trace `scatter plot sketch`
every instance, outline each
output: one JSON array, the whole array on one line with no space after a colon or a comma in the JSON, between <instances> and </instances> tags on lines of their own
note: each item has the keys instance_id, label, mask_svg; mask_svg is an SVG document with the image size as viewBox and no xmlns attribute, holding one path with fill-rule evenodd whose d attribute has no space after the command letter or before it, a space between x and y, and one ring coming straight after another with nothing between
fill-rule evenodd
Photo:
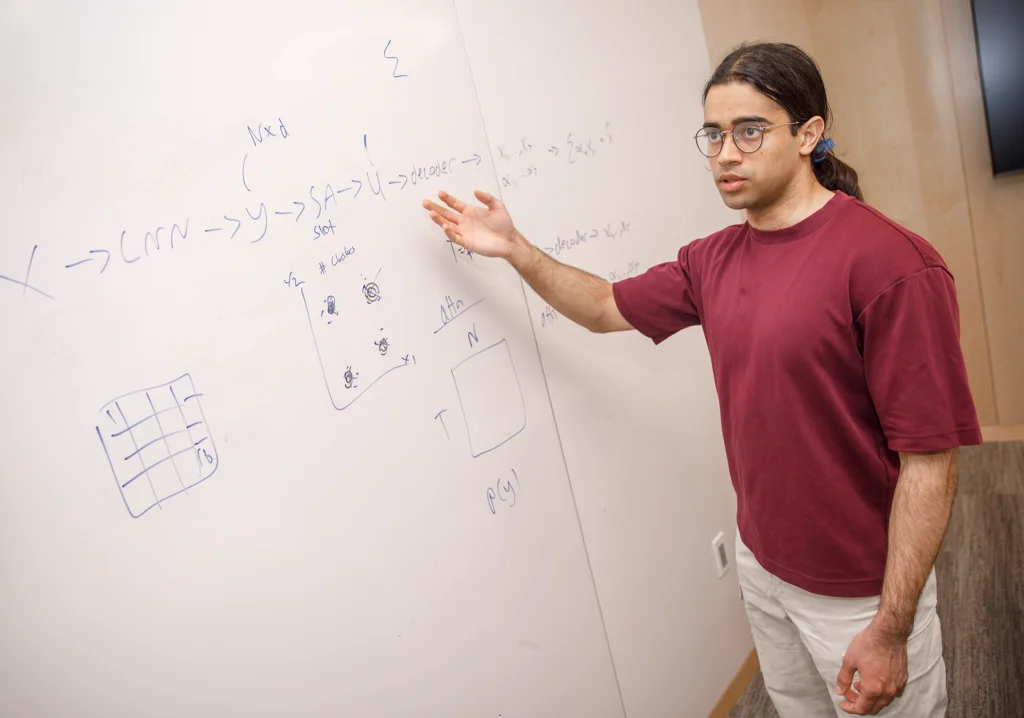
<instances>
[{"instance_id":1,"label":"scatter plot sketch","mask_svg":"<svg viewBox=\"0 0 1024 718\"><path fill-rule=\"evenodd\" d=\"M162 502L182 493L211 477L218 468L219 458L200 403L201 394L197 392L189 374L185 374L168 383L132 392L113 399L100 410L96 430L128 512L134 518L139 518L154 507L162 508Z\"/></svg>"},{"instance_id":2,"label":"scatter plot sketch","mask_svg":"<svg viewBox=\"0 0 1024 718\"><path fill-rule=\"evenodd\" d=\"M378 284L369 281L358 293L358 301L342 299L333 294L327 296L328 320L322 309L318 322L314 320L304 286L299 288L311 334L315 352L324 380L329 400L336 411L345 410L392 372L415 364L415 356L410 353L399 352L385 333L385 327L376 319L382 297Z\"/></svg>"},{"instance_id":3,"label":"scatter plot sketch","mask_svg":"<svg viewBox=\"0 0 1024 718\"><path fill-rule=\"evenodd\" d=\"M523 431L526 424L525 402L507 341L503 339L463 360L452 369L452 373L467 429L471 452L474 459L501 446Z\"/></svg>"}]
</instances>

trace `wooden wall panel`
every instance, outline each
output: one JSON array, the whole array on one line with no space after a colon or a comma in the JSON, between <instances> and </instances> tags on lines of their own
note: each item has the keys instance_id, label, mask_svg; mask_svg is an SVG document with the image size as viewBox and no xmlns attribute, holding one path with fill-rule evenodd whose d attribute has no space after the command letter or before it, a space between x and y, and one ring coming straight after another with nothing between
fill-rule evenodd
<instances>
[{"instance_id":1,"label":"wooden wall panel","mask_svg":"<svg viewBox=\"0 0 1024 718\"><path fill-rule=\"evenodd\" d=\"M941 14L944 20L956 107L956 120L964 163L964 172L970 201L992 363L998 413L998 425L1024 425L1024 175L993 178L971 12L970 0L941 0Z\"/></svg>"},{"instance_id":2,"label":"wooden wall panel","mask_svg":"<svg viewBox=\"0 0 1024 718\"><path fill-rule=\"evenodd\" d=\"M943 256L955 276L961 307L964 353L981 422L989 426L1000 422L996 395L1005 389L995 383L982 285L983 277L974 240L973 209L962 157L946 32L939 0L906 0L897 4L883 0L835 3L812 0L771 0L734 7L702 0L701 8L712 64L740 41L765 39L792 42L807 50L821 66L834 116L832 135L837 141L836 152L858 172L867 201L891 218L929 240Z\"/></svg>"},{"instance_id":3,"label":"wooden wall panel","mask_svg":"<svg viewBox=\"0 0 1024 718\"><path fill-rule=\"evenodd\" d=\"M699 3L712 69L732 47L747 39L769 39L791 42L805 48L811 43L810 29L806 21L805 0L736 0L726 3L710 0L700 0Z\"/></svg>"},{"instance_id":4,"label":"wooden wall panel","mask_svg":"<svg viewBox=\"0 0 1024 718\"><path fill-rule=\"evenodd\" d=\"M992 373L992 361L971 209L963 169L964 162L956 126L956 107L943 22L938 0L913 0L899 3L874 2L875 9L891 11L893 26L900 29L900 35L889 47L902 69L902 98L893 98L906 108L913 162L918 169L916 185L920 208L925 216L906 225L928 238L942 254L956 279L962 319L962 344L981 421L986 425L999 424L996 383ZM888 158L890 165L904 154L898 153ZM888 192L899 192L903 188L889 185ZM884 174L884 165L873 170Z\"/></svg>"}]
</instances>

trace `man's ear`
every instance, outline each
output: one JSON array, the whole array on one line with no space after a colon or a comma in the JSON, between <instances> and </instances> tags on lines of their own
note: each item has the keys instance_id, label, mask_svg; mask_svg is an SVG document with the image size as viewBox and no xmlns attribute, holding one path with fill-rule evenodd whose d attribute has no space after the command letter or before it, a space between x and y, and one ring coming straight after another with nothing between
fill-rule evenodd
<instances>
[{"instance_id":1,"label":"man's ear","mask_svg":"<svg viewBox=\"0 0 1024 718\"><path fill-rule=\"evenodd\" d=\"M818 143L823 137L825 125L823 118L819 116L814 116L800 126L797 136L800 142L799 151L802 155L809 156L813 153Z\"/></svg>"}]
</instances>

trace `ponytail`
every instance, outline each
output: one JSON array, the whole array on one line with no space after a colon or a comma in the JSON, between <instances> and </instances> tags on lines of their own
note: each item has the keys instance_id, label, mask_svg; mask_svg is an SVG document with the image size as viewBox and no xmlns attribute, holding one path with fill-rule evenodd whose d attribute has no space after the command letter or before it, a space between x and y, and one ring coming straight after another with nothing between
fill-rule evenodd
<instances>
[{"instance_id":1,"label":"ponytail","mask_svg":"<svg viewBox=\"0 0 1024 718\"><path fill-rule=\"evenodd\" d=\"M834 191L838 190L863 202L864 198L859 185L858 173L851 167L834 155L831 150L834 145L833 140L824 140L819 143L815 153L812 157L812 166L818 182L827 189Z\"/></svg>"}]
</instances>

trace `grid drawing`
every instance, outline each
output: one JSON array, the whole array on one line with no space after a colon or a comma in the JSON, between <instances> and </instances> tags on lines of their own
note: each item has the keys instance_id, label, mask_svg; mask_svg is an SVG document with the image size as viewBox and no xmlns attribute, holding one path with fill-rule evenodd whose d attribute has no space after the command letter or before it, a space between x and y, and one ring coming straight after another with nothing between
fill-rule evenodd
<instances>
[{"instance_id":1,"label":"grid drawing","mask_svg":"<svg viewBox=\"0 0 1024 718\"><path fill-rule=\"evenodd\" d=\"M219 466L219 457L200 402L202 395L196 391L192 378L186 373L165 384L135 391L115 398L100 409L96 430L126 508L133 518L139 518L154 507L163 508L162 503L189 490L212 476Z\"/></svg>"}]
</instances>

